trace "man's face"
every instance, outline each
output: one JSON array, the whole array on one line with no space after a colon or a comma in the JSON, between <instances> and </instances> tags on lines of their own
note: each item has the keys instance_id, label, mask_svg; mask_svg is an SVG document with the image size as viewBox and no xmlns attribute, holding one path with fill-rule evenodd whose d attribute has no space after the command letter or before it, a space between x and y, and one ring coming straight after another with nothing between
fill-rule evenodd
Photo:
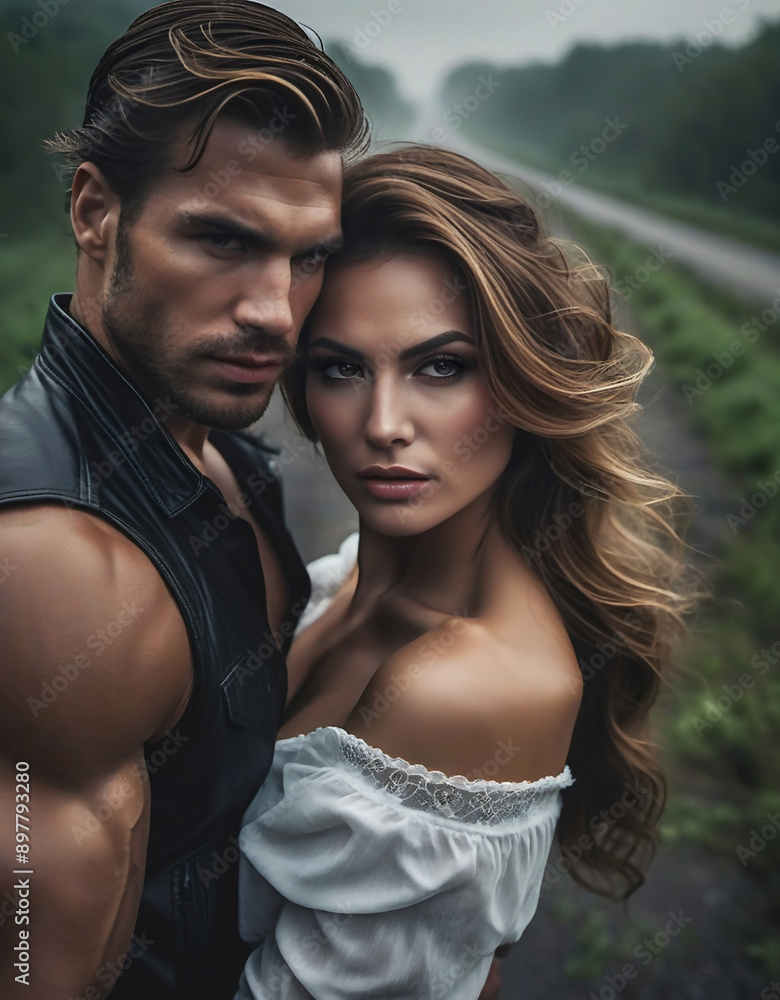
<instances>
[{"instance_id":1,"label":"man's face","mask_svg":"<svg viewBox=\"0 0 780 1000\"><path fill-rule=\"evenodd\" d=\"M262 416L282 368L291 360L300 327L321 289L323 260L340 238L341 157L331 150L310 156L295 155L280 139L258 151L252 127L222 118L215 125L199 164L187 173L172 172L154 180L134 221L117 232L115 254L107 275L101 319L112 351L149 398L169 395L192 422L227 430L247 426ZM190 149L182 144L174 161L178 167L186 162ZM250 163L242 148L256 154Z\"/></svg>"}]
</instances>

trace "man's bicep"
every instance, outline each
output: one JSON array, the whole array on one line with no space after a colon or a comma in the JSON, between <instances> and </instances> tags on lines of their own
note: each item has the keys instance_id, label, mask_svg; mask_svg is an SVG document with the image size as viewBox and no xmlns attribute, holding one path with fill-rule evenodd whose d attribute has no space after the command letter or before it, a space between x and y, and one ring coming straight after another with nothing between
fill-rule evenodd
<instances>
[{"instance_id":1,"label":"man's bicep","mask_svg":"<svg viewBox=\"0 0 780 1000\"><path fill-rule=\"evenodd\" d=\"M74 774L67 788L50 780L34 766L16 768L29 762L4 759L0 768L0 795L3 805L2 834L2 897L17 904L15 919L5 921L0 937L0 973L5 983L15 983L12 966L20 930L28 931L31 957L29 983L36 998L83 995L88 986L106 989L98 977L101 968L127 950L135 924L143 879L149 820L149 796L143 757L140 751L116 772L78 783Z\"/></svg>"},{"instance_id":2,"label":"man's bicep","mask_svg":"<svg viewBox=\"0 0 780 1000\"><path fill-rule=\"evenodd\" d=\"M111 773L158 733L179 702L189 676L189 646L185 627L172 597L147 557L119 532L88 514L70 515L33 509L11 526L0 519L0 541L17 568L0 590L0 628L4 639L0 652L0 743L21 748L54 774L62 768L62 779L71 769L85 773ZM64 532L61 518L69 522Z\"/></svg>"},{"instance_id":3,"label":"man's bicep","mask_svg":"<svg viewBox=\"0 0 780 1000\"><path fill-rule=\"evenodd\" d=\"M56 510L34 509L0 520L0 545L17 567L0 590L0 753L6 826L3 830L3 877L15 870L17 832L12 826L17 792L17 763L27 765L30 777L22 814L29 823L29 846L31 930L35 932L36 997L52 996L81 995L101 968L127 950L135 923L144 870L149 820L149 789L143 754L144 743L154 737L175 709L188 676L189 652L186 631L171 597L146 557L122 535L88 515L67 516ZM12 960L5 941L0 961L5 968ZM2 887L14 897L13 883Z\"/></svg>"}]
</instances>

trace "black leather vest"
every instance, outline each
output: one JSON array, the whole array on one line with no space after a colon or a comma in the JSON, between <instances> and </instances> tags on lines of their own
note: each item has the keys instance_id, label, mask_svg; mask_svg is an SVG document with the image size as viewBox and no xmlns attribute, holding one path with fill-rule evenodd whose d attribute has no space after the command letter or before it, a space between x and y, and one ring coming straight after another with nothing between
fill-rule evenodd
<instances>
[{"instance_id":1,"label":"black leather vest","mask_svg":"<svg viewBox=\"0 0 780 1000\"><path fill-rule=\"evenodd\" d=\"M193 693L180 723L167 738L144 747L151 790L151 820L146 875L134 939L127 957L98 971L98 980L105 985L115 982L111 1000L180 1000L233 998L248 950L239 937L237 923L237 839L241 816L268 771L286 695L286 668L267 621L264 580L254 534L249 524L228 508L220 491L194 467L164 427L173 404L168 400L146 401L125 374L67 312L69 295L52 297L40 352L30 372L0 400L0 503L58 502L104 517L144 551L166 583L179 608L189 636L194 674ZM269 450L247 434L211 431L210 438L234 472L247 507L275 549L286 575L289 600L282 629L284 654L310 591L307 573L283 520L281 492Z\"/></svg>"}]
</instances>

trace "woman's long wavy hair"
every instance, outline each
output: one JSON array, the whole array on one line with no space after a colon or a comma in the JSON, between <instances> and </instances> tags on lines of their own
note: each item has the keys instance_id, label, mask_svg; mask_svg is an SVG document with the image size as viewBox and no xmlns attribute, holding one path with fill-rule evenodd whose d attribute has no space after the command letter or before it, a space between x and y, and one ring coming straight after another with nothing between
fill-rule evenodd
<instances>
[{"instance_id":1,"label":"woman's long wavy hair","mask_svg":"<svg viewBox=\"0 0 780 1000\"><path fill-rule=\"evenodd\" d=\"M665 803L667 785L648 735L648 717L695 599L678 531L680 515L689 513L689 500L673 484L650 471L641 441L631 427L637 390L652 364L652 353L641 341L611 325L608 281L584 256L580 265L569 262L558 243L541 232L534 210L515 189L463 156L423 145L370 156L346 170L343 212L345 248L336 261L428 251L449 262L466 285L475 324L480 368L495 402L517 429L512 456L494 500L505 534L541 576L565 623L581 667L585 690L567 759L577 782L564 792L558 835L565 854L568 846L572 877L583 886L603 895L625 899L639 887L655 850L657 825ZM301 362L287 373L283 387L290 408L307 436L317 441L305 406L305 367Z\"/></svg>"}]
</instances>

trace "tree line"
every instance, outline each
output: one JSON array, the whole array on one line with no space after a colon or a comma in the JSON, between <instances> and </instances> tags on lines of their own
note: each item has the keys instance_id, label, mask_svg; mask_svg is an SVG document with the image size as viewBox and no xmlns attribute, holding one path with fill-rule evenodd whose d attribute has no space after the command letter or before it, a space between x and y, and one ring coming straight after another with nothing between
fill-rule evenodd
<instances>
[{"instance_id":1,"label":"tree line","mask_svg":"<svg viewBox=\"0 0 780 1000\"><path fill-rule=\"evenodd\" d=\"M474 89L475 80L492 76L497 86L463 124L474 136L547 169L569 169L576 181L585 171L647 191L694 199L762 219L780 220L780 22L764 23L753 40L735 49L718 40L727 36L728 24L717 20L703 23L697 37L669 44L634 42L611 46L579 44L559 63L501 67L481 62L462 65L451 72L445 82L441 99L452 108Z\"/></svg>"},{"instance_id":2,"label":"tree line","mask_svg":"<svg viewBox=\"0 0 780 1000\"><path fill-rule=\"evenodd\" d=\"M113 0L109 3L90 4L87 17L82 0L0 0L0 94L0 138L5 155L0 160L0 232L25 237L51 228L53 222L67 228L64 210L67 176L64 163L44 153L40 142L58 131L81 125L89 78L103 51L142 11L153 5L153 0ZM335 43L326 45L326 50L340 64L358 91L370 116L393 136L408 126L415 110L399 94L393 74L381 67L368 65L345 46Z\"/></svg>"}]
</instances>

